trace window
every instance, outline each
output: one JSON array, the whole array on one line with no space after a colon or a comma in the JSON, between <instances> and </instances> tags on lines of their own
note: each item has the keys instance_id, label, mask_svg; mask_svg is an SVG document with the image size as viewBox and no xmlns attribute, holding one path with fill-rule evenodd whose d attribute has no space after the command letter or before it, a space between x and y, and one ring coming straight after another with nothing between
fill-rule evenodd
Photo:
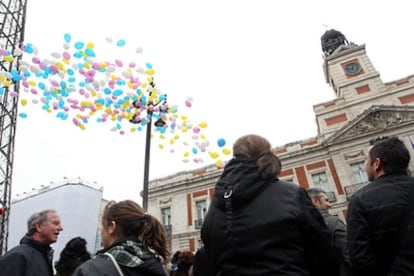
<instances>
[{"instance_id":1,"label":"window","mask_svg":"<svg viewBox=\"0 0 414 276\"><path fill-rule=\"evenodd\" d=\"M314 187L322 189L326 193L328 197L330 202L335 202L336 200L336 196L330 185L327 175L325 172L321 172L321 173L312 174L312 178L314 185Z\"/></svg>"},{"instance_id":2,"label":"window","mask_svg":"<svg viewBox=\"0 0 414 276\"><path fill-rule=\"evenodd\" d=\"M319 188L327 192L331 191L331 187L328 180L327 176L325 172L321 172L323 173L312 174L312 179L315 187Z\"/></svg>"},{"instance_id":3,"label":"window","mask_svg":"<svg viewBox=\"0 0 414 276\"><path fill-rule=\"evenodd\" d=\"M195 205L196 207L196 214L195 227L197 229L201 228L202 225L207 211L207 205L206 200L202 200L200 201L196 201Z\"/></svg>"},{"instance_id":4,"label":"window","mask_svg":"<svg viewBox=\"0 0 414 276\"><path fill-rule=\"evenodd\" d=\"M355 179L357 184L363 183L368 181L368 179L367 175L365 171L364 161L362 161L360 162L351 164L351 168Z\"/></svg>"},{"instance_id":5,"label":"window","mask_svg":"<svg viewBox=\"0 0 414 276\"><path fill-rule=\"evenodd\" d=\"M171 225L171 208L169 207L165 208L162 208L161 211L161 217L162 223L164 226L168 226Z\"/></svg>"}]
</instances>

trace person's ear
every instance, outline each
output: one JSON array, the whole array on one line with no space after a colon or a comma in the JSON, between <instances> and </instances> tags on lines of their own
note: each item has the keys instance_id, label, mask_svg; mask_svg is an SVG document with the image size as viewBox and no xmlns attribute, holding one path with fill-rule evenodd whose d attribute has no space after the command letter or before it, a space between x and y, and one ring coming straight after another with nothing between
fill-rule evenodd
<instances>
[{"instance_id":1,"label":"person's ear","mask_svg":"<svg viewBox=\"0 0 414 276\"><path fill-rule=\"evenodd\" d=\"M108 229L108 233L110 234L114 234L116 232L117 226L116 222L115 221L111 221L109 224Z\"/></svg>"},{"instance_id":2,"label":"person's ear","mask_svg":"<svg viewBox=\"0 0 414 276\"><path fill-rule=\"evenodd\" d=\"M380 170L382 167L382 160L380 158L376 158L374 161L374 165L373 163L375 170Z\"/></svg>"},{"instance_id":3,"label":"person's ear","mask_svg":"<svg viewBox=\"0 0 414 276\"><path fill-rule=\"evenodd\" d=\"M35 226L36 232L42 232L42 223L35 223Z\"/></svg>"},{"instance_id":4,"label":"person's ear","mask_svg":"<svg viewBox=\"0 0 414 276\"><path fill-rule=\"evenodd\" d=\"M315 197L313 197L312 196L311 201L314 206L317 206L319 203L319 199Z\"/></svg>"}]
</instances>

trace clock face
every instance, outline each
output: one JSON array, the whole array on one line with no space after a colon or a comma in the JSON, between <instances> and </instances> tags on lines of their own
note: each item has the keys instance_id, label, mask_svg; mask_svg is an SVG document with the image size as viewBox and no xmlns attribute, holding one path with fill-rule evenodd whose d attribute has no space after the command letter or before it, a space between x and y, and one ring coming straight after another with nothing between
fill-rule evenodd
<instances>
[{"instance_id":1,"label":"clock face","mask_svg":"<svg viewBox=\"0 0 414 276\"><path fill-rule=\"evenodd\" d=\"M359 74L361 72L362 68L359 63L353 62L352 63L348 63L344 68L346 74L350 76L353 76Z\"/></svg>"}]
</instances>

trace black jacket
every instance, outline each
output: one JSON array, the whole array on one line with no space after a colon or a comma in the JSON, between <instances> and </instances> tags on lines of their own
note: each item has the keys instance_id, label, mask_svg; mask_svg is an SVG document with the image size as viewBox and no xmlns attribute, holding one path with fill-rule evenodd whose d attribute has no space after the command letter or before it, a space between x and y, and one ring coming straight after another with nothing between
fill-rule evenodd
<instances>
[{"instance_id":1,"label":"black jacket","mask_svg":"<svg viewBox=\"0 0 414 276\"><path fill-rule=\"evenodd\" d=\"M410 219L405 237L402 242L402 247L395 256L395 250L397 229L405 207L407 206L409 190L414 183L413 178L405 174L388 174L382 176L369 184L356 193L351 199L349 204L347 229L348 239L348 245L351 263L358 274L366 276L373 275L377 276L388 275L387 272L391 267L391 275L395 276L404 275L414 275L414 218L412 214Z\"/></svg>"},{"instance_id":2,"label":"black jacket","mask_svg":"<svg viewBox=\"0 0 414 276\"><path fill-rule=\"evenodd\" d=\"M322 275L337 275L337 268L334 264L330 235L319 212L312 204L305 190L295 184L272 179L266 181L260 177L254 160L246 160L232 159L226 166L222 175L215 186L215 193L213 201L209 208L201 233L202 240L213 269L217 275L287 275L291 276Z\"/></svg>"},{"instance_id":3,"label":"black jacket","mask_svg":"<svg viewBox=\"0 0 414 276\"><path fill-rule=\"evenodd\" d=\"M147 250L143 248L141 243L140 243L134 238L126 238L115 243L106 249L98 252L95 258L87 261L80 266L74 271L73 276L119 276L119 274L111 260L103 254L107 252L111 253L116 260L122 271L124 276L166 276L168 275L160 260Z\"/></svg>"},{"instance_id":4,"label":"black jacket","mask_svg":"<svg viewBox=\"0 0 414 276\"><path fill-rule=\"evenodd\" d=\"M13 248L0 258L0 275L27 276L53 276L53 269L52 265L53 251L49 245L34 240L29 235L22 238L20 245Z\"/></svg>"}]
</instances>

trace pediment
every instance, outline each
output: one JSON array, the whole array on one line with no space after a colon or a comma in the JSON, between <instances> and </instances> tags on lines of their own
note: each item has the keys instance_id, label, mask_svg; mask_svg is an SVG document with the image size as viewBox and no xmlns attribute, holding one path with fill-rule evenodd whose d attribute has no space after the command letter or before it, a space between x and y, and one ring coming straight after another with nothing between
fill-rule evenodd
<instances>
[{"instance_id":1,"label":"pediment","mask_svg":"<svg viewBox=\"0 0 414 276\"><path fill-rule=\"evenodd\" d=\"M396 127L400 127L407 124L414 124L414 106L396 106L374 105L364 111L328 138L323 143L329 144L346 141L358 137L384 132L384 130L390 129Z\"/></svg>"}]
</instances>

